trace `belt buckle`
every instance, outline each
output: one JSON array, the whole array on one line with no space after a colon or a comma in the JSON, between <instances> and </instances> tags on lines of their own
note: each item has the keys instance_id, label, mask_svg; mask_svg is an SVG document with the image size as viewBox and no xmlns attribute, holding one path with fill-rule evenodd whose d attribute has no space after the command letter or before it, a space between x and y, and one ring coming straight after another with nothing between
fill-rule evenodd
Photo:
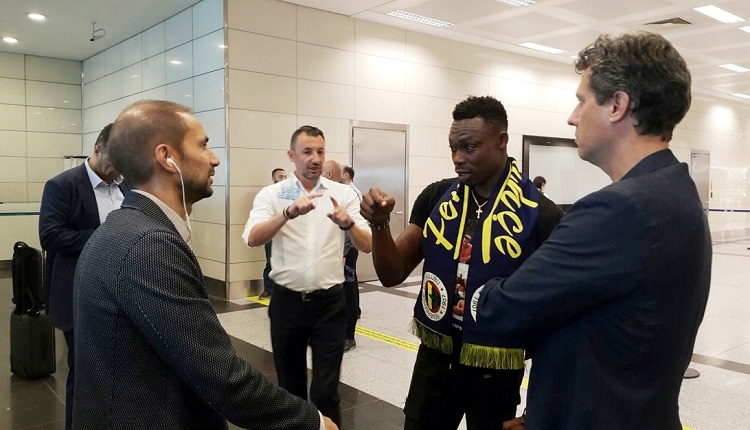
<instances>
[{"instance_id":1,"label":"belt buckle","mask_svg":"<svg viewBox=\"0 0 750 430\"><path fill-rule=\"evenodd\" d=\"M300 292L301 301L304 302L308 302L312 300L311 293L309 292L302 292L301 294Z\"/></svg>"}]
</instances>

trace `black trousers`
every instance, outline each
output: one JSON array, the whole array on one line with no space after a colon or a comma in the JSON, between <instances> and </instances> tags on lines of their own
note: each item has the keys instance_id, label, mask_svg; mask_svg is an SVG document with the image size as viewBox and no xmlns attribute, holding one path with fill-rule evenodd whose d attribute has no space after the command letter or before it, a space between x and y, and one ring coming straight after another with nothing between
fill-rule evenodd
<instances>
[{"instance_id":1,"label":"black trousers","mask_svg":"<svg viewBox=\"0 0 750 430\"><path fill-rule=\"evenodd\" d=\"M66 430L70 430L72 427L72 421L74 397L75 364L74 333L72 329L71 330L63 332L68 349L67 361L68 367L68 372L66 382L66 394L65 405L66 409L65 420L65 426Z\"/></svg>"},{"instance_id":2,"label":"black trousers","mask_svg":"<svg viewBox=\"0 0 750 430\"><path fill-rule=\"evenodd\" d=\"M310 400L322 414L332 419L337 425L341 426L340 401L338 390L344 342L346 311L343 287L339 284L326 291L319 291L306 295L294 292L275 283L273 295L269 309L273 354L279 385L298 397L307 399L307 374L306 355L308 343L312 349L312 380L310 390Z\"/></svg>"},{"instance_id":3,"label":"black trousers","mask_svg":"<svg viewBox=\"0 0 750 430\"><path fill-rule=\"evenodd\" d=\"M264 290L270 294L273 290L273 285L274 283L270 280L269 275L271 268L270 262L272 249L272 241L268 241L264 246L265 253L266 257L266 264L263 271L263 282Z\"/></svg>"},{"instance_id":4,"label":"black trousers","mask_svg":"<svg viewBox=\"0 0 750 430\"><path fill-rule=\"evenodd\" d=\"M523 377L524 370L503 370L485 369L453 364L455 358L420 344L409 391L404 408L406 418L404 430L455 430L466 413L467 430L496 430L502 428L502 423L515 417L517 405L520 404L520 387Z\"/></svg>"},{"instance_id":5,"label":"black trousers","mask_svg":"<svg viewBox=\"0 0 750 430\"><path fill-rule=\"evenodd\" d=\"M355 276L353 281L344 282L344 291L346 303L346 338L353 341L359 314L359 295L358 280L356 276L356 264L359 252L356 248L352 247L346 255L345 258L345 265L354 271Z\"/></svg>"}]
</instances>

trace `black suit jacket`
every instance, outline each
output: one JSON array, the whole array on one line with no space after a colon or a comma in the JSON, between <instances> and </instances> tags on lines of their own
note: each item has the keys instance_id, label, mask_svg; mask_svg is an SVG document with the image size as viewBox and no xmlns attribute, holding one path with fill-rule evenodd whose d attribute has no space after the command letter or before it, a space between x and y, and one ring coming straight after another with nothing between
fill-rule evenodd
<instances>
[{"instance_id":1,"label":"black suit jacket","mask_svg":"<svg viewBox=\"0 0 750 430\"><path fill-rule=\"evenodd\" d=\"M609 429L652 429L679 430L678 398L684 372L690 361L697 332L705 311L709 291L712 255L709 227L694 183L685 164L680 164L668 149L647 156L619 181L581 199L573 205L545 243L509 279L488 281L478 301L478 323L481 327L527 345L539 345L532 361L527 402L526 429Z\"/></svg>"},{"instance_id":2,"label":"black suit jacket","mask_svg":"<svg viewBox=\"0 0 750 430\"><path fill-rule=\"evenodd\" d=\"M75 358L76 366L73 429L225 429L225 417L239 426L258 429L285 429L318 430L320 425L319 413L312 405L278 387L237 356L208 299L202 273L193 252L161 209L149 197L134 192L127 194L121 209L112 212L105 223L92 235L81 254L75 278L74 299Z\"/></svg>"},{"instance_id":3,"label":"black suit jacket","mask_svg":"<svg viewBox=\"0 0 750 430\"><path fill-rule=\"evenodd\" d=\"M72 310L73 280L75 268L82 248L93 232L100 225L97 203L85 165L81 165L65 171L47 181L44 188L40 210L39 223L40 244L46 252L46 268L47 308L52 324L63 331L70 331L73 326ZM120 188L125 192L129 191L129 186L123 181Z\"/></svg>"}]
</instances>

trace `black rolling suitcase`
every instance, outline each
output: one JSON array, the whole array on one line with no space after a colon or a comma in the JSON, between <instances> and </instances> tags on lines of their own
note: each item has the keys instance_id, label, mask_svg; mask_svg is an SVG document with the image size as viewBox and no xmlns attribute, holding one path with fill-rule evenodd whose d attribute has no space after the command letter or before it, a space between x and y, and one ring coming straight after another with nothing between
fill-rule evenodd
<instances>
[{"instance_id":1,"label":"black rolling suitcase","mask_svg":"<svg viewBox=\"0 0 750 430\"><path fill-rule=\"evenodd\" d=\"M14 247L12 266L13 300L15 304L15 308L11 315L10 350L11 371L16 374L26 379L33 379L43 377L54 373L56 369L55 356L54 330L45 311L44 266L41 251L28 246L23 242L17 242Z\"/></svg>"}]
</instances>

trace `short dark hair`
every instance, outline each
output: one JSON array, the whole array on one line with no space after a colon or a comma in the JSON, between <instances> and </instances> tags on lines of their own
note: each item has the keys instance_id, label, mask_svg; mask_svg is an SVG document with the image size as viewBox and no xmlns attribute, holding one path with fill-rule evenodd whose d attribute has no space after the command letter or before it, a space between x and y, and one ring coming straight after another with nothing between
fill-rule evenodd
<instances>
[{"instance_id":1,"label":"short dark hair","mask_svg":"<svg viewBox=\"0 0 750 430\"><path fill-rule=\"evenodd\" d=\"M182 114L190 114L191 110L187 107L179 104L167 101L144 100L135 103L126 108L118 117L114 123L110 132L109 147L110 159L114 165L132 185L137 186L146 183L152 176L155 164L153 158L154 150L157 145L163 143L175 148L178 153L182 153L182 142L189 128Z\"/></svg>"},{"instance_id":2,"label":"short dark hair","mask_svg":"<svg viewBox=\"0 0 750 430\"><path fill-rule=\"evenodd\" d=\"M491 96L481 96L483 97L470 96L465 100L457 104L453 111L453 121L482 117L487 124L498 127L500 131L507 131L508 125L507 113L501 102Z\"/></svg>"},{"instance_id":3,"label":"short dark hair","mask_svg":"<svg viewBox=\"0 0 750 430\"><path fill-rule=\"evenodd\" d=\"M296 142L297 137L302 133L306 134L313 137L322 137L325 141L325 137L322 131L314 126L304 125L296 130L292 135L290 143L290 149L294 150Z\"/></svg>"},{"instance_id":4,"label":"short dark hair","mask_svg":"<svg viewBox=\"0 0 750 430\"><path fill-rule=\"evenodd\" d=\"M618 91L623 91L630 96L636 131L642 135L656 135L667 141L671 140L673 129L683 119L691 104L691 76L684 59L668 40L661 35L645 32L632 34L624 34L614 38L607 35L600 35L595 42L582 50L575 62L575 70L580 73L590 70L589 85L600 105L605 103Z\"/></svg>"},{"instance_id":5,"label":"short dark hair","mask_svg":"<svg viewBox=\"0 0 750 430\"><path fill-rule=\"evenodd\" d=\"M101 152L107 152L108 146L109 137L110 133L113 123L109 123L102 129L95 142L95 145L98 146Z\"/></svg>"},{"instance_id":6,"label":"short dark hair","mask_svg":"<svg viewBox=\"0 0 750 430\"><path fill-rule=\"evenodd\" d=\"M542 185L546 184L546 179L542 176L538 176L533 179L533 183L537 188L541 188Z\"/></svg>"},{"instance_id":7,"label":"short dark hair","mask_svg":"<svg viewBox=\"0 0 750 430\"><path fill-rule=\"evenodd\" d=\"M355 173L353 168L350 166L346 165L344 166L343 167L343 173L346 173L352 181L354 178Z\"/></svg>"}]
</instances>

